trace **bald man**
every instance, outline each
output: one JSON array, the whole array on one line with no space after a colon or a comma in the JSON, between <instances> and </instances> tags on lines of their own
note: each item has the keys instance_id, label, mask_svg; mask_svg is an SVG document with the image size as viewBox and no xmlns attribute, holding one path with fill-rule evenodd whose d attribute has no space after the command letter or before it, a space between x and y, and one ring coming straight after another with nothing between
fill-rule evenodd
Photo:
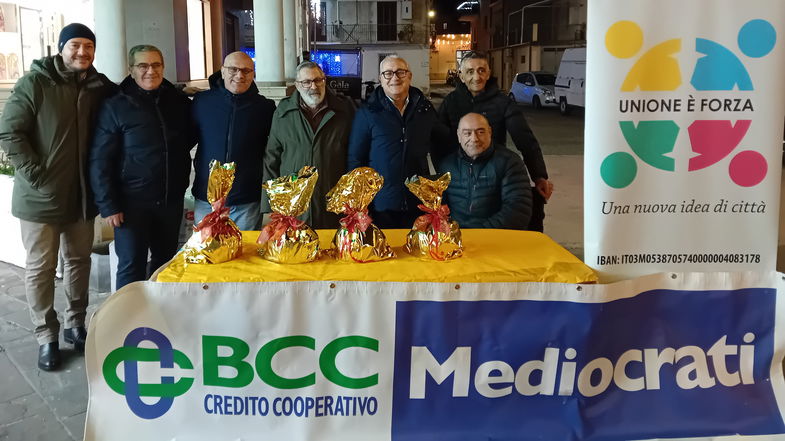
<instances>
[{"instance_id":1,"label":"bald man","mask_svg":"<svg viewBox=\"0 0 785 441\"><path fill-rule=\"evenodd\" d=\"M230 216L241 230L255 230L259 228L261 217L261 188L264 156L275 105L273 101L261 95L254 81L254 62L245 52L234 52L226 56L220 71L209 76L210 90L195 94L192 115L198 138L198 145L194 160L195 178L192 190L195 200L194 222L198 222L212 210L206 196L210 162L215 159L223 163L235 161L236 169L234 184L226 202L230 209Z\"/></svg>"},{"instance_id":2,"label":"bald man","mask_svg":"<svg viewBox=\"0 0 785 441\"><path fill-rule=\"evenodd\" d=\"M445 192L446 202L450 208L450 216L464 228L526 229L529 224L532 208L532 192L529 186L529 178L522 159L515 153L502 145L493 145L493 136L492 129L488 121L483 115L476 113L468 113L459 120L457 132L460 147L440 161L437 167L439 173L451 172L451 183Z\"/></svg>"}]
</instances>

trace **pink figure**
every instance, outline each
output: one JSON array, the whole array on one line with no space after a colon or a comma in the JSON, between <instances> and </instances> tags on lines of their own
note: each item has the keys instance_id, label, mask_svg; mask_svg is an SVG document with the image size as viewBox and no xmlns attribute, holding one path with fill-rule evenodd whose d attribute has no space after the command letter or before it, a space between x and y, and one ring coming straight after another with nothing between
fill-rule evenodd
<instances>
[{"instance_id":1,"label":"pink figure","mask_svg":"<svg viewBox=\"0 0 785 441\"><path fill-rule=\"evenodd\" d=\"M729 120L695 120L688 129L693 152L699 155L689 159L688 171L693 171L706 168L718 162L730 154L739 144L746 134L751 124L751 120L738 120L734 126Z\"/></svg>"}]
</instances>

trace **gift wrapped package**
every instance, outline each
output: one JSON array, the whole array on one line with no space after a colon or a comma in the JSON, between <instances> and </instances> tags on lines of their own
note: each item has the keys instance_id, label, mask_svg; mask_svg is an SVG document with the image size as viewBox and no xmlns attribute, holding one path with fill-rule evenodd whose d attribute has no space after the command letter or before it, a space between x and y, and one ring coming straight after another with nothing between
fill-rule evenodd
<instances>
[{"instance_id":1,"label":"gift wrapped package","mask_svg":"<svg viewBox=\"0 0 785 441\"><path fill-rule=\"evenodd\" d=\"M334 213L343 215L340 221L340 226L333 237L331 253L336 259L361 263L378 261L396 257L388 243L384 234L373 222L368 213L368 207L371 202L384 183L383 177L373 169L368 167L359 167L342 176L336 185L327 193L327 210Z\"/></svg>"},{"instance_id":2,"label":"gift wrapped package","mask_svg":"<svg viewBox=\"0 0 785 441\"><path fill-rule=\"evenodd\" d=\"M418 176L407 179L405 183L408 189L423 202L418 207L426 213L416 219L411 230L407 235L406 242L404 248L407 252L416 256L438 260L447 260L460 257L463 252L460 229L458 223L449 218L449 208L446 204L442 204L442 195L450 183L451 178L450 173L446 173L436 180L432 180Z\"/></svg>"},{"instance_id":3,"label":"gift wrapped package","mask_svg":"<svg viewBox=\"0 0 785 441\"><path fill-rule=\"evenodd\" d=\"M226 204L226 199L231 189L235 173L235 163L222 164L216 160L210 162L210 170L207 189L207 198L212 207L212 211L207 215L193 228L194 232L185 245L183 253L186 263L219 263L228 261L237 257L242 254L242 236L240 231L229 216L230 209Z\"/></svg>"},{"instance_id":4,"label":"gift wrapped package","mask_svg":"<svg viewBox=\"0 0 785 441\"><path fill-rule=\"evenodd\" d=\"M271 220L262 230L256 242L261 245L259 251L260 255L268 260L279 263L303 263L313 261L318 257L319 247L319 241L317 233L309 226L296 218L307 211L318 177L318 172L314 166L305 166L295 175L284 176L265 182L262 187L267 193L272 211Z\"/></svg>"}]
</instances>

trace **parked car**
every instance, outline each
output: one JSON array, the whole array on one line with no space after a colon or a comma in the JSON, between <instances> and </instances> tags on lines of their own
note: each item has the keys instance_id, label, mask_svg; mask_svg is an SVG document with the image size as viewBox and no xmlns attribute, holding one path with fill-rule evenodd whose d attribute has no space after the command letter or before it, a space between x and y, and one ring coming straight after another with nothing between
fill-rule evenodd
<instances>
[{"instance_id":1,"label":"parked car","mask_svg":"<svg viewBox=\"0 0 785 441\"><path fill-rule=\"evenodd\" d=\"M555 74L547 72L524 72L516 75L511 85L509 96L514 102L530 104L536 109L540 108L544 105L554 105L557 103L554 92Z\"/></svg>"},{"instance_id":2,"label":"parked car","mask_svg":"<svg viewBox=\"0 0 785 441\"><path fill-rule=\"evenodd\" d=\"M585 87L586 65L586 48L572 48L565 50L561 60L555 84L556 97L562 115L567 115L573 107L585 107Z\"/></svg>"}]
</instances>

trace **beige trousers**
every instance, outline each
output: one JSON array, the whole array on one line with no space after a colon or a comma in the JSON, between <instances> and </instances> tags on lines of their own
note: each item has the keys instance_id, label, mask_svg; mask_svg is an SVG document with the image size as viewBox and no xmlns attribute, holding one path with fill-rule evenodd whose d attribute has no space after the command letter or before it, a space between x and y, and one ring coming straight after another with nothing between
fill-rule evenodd
<instances>
[{"instance_id":1,"label":"beige trousers","mask_svg":"<svg viewBox=\"0 0 785 441\"><path fill-rule=\"evenodd\" d=\"M25 279L26 295L37 340L40 345L58 341L58 337L60 324L54 306L54 281L59 249L63 258L63 284L68 303L65 313L65 328L84 326L88 297L89 280L94 229L94 219L67 224L44 224L20 220L23 243L27 253Z\"/></svg>"}]
</instances>

